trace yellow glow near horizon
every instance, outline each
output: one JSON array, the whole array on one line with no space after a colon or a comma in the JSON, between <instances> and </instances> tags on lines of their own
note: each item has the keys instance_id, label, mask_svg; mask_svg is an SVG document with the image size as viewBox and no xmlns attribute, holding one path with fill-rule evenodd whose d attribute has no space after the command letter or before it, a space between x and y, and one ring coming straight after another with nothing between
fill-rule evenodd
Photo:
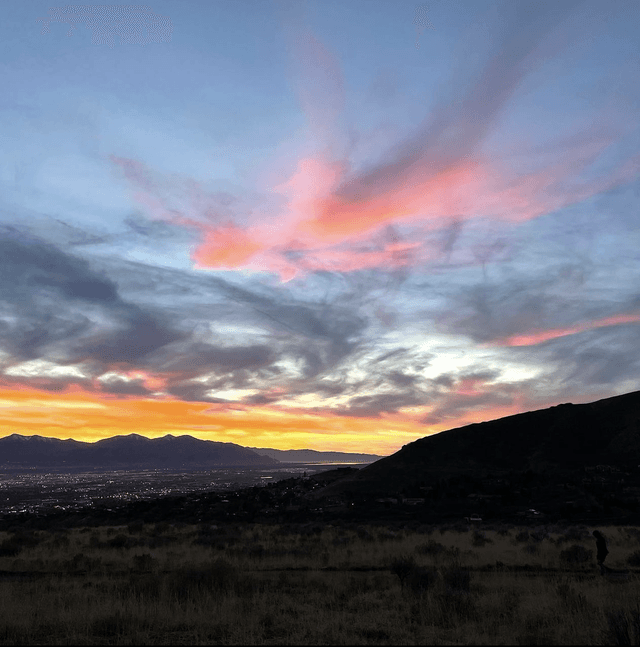
<instances>
[{"instance_id":1,"label":"yellow glow near horizon","mask_svg":"<svg viewBox=\"0 0 640 647\"><path fill-rule=\"evenodd\" d=\"M29 389L11 390L0 390L0 401L5 403L0 412L0 423L4 436L13 433L75 439L90 442L117 435L136 433L152 438L170 434L178 435L187 434L201 439L237 443L248 446L282 449L315 449L321 451L344 451L385 455L393 453L403 445L427 434L429 430L419 423L405 418L359 418L292 410L282 410L270 406L222 405L205 402L188 402L180 400L109 396L72 390L61 393L50 393Z\"/></svg>"},{"instance_id":2,"label":"yellow glow near horizon","mask_svg":"<svg viewBox=\"0 0 640 647\"><path fill-rule=\"evenodd\" d=\"M380 417L356 417L333 415L328 410L324 412L287 409L264 405L217 404L206 402L193 402L164 398L123 397L85 392L76 388L65 392L50 393L31 389L0 389L0 428L4 437L11 434L36 435L92 442L114 436L135 433L151 438L167 435L190 435L200 439L234 443L249 447L267 447L275 449L307 449L388 455L397 451L404 445L429 435L468 424L490 420L522 412L522 403L471 411L432 425L420 423L430 408L409 408L402 414L386 414Z\"/></svg>"}]
</instances>

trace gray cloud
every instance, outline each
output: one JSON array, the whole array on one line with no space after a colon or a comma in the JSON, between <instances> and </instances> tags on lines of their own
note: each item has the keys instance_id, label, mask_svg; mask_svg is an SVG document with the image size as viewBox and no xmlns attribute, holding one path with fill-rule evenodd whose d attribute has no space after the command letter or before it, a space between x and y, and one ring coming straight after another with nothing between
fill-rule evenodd
<instances>
[{"instance_id":1,"label":"gray cloud","mask_svg":"<svg viewBox=\"0 0 640 647\"><path fill-rule=\"evenodd\" d=\"M416 381L418 376L406 374L399 371L393 371L387 375L387 378L390 382L399 387L409 387L413 385Z\"/></svg>"},{"instance_id":2,"label":"gray cloud","mask_svg":"<svg viewBox=\"0 0 640 647\"><path fill-rule=\"evenodd\" d=\"M113 377L108 379L100 380L101 390L108 393L126 395L148 395L152 392L146 388L141 380L125 380L117 377Z\"/></svg>"},{"instance_id":3,"label":"gray cloud","mask_svg":"<svg viewBox=\"0 0 640 647\"><path fill-rule=\"evenodd\" d=\"M165 370L182 374L198 374L204 371L212 371L216 370L226 372L242 369L257 369L270 363L275 359L270 347L258 345L230 347L219 347L209 344L187 342L182 354L178 348L172 352L170 357L160 366Z\"/></svg>"},{"instance_id":4,"label":"gray cloud","mask_svg":"<svg viewBox=\"0 0 640 647\"><path fill-rule=\"evenodd\" d=\"M11 318L2 322L2 344L18 360L46 356L52 345L56 345L55 352L59 359L69 362L84 359L94 359L104 363L119 362L131 363L139 361L151 352L181 337L164 319L120 298L116 283L105 275L92 269L87 261L64 252L53 245L37 239L25 239L6 229L0 233L0 300ZM95 308L111 323L106 326L95 322Z\"/></svg>"},{"instance_id":5,"label":"gray cloud","mask_svg":"<svg viewBox=\"0 0 640 647\"><path fill-rule=\"evenodd\" d=\"M102 302L111 303L117 302L118 298L116 286L112 281L91 271L87 262L81 259L67 255L52 245L38 240L22 240L6 227L0 234L0 296L17 300L29 300L35 291L53 291L62 298L98 303Z\"/></svg>"},{"instance_id":6,"label":"gray cloud","mask_svg":"<svg viewBox=\"0 0 640 647\"><path fill-rule=\"evenodd\" d=\"M205 393L210 389L206 384L184 381L177 381L174 383L169 384L166 390L169 393L184 401L210 401L210 398Z\"/></svg>"},{"instance_id":7,"label":"gray cloud","mask_svg":"<svg viewBox=\"0 0 640 647\"><path fill-rule=\"evenodd\" d=\"M50 377L36 376L15 376L14 375L0 375L0 386L11 388L33 388L51 392L60 392L64 391L70 386L78 386L87 391L95 391L94 387L90 379L73 376Z\"/></svg>"},{"instance_id":8,"label":"gray cloud","mask_svg":"<svg viewBox=\"0 0 640 647\"><path fill-rule=\"evenodd\" d=\"M350 399L348 407L335 408L331 411L340 415L360 417L379 417L381 413L395 413L398 409L409 406L422 405L428 403L428 399L424 394L414 393L383 393L369 396L358 396Z\"/></svg>"}]
</instances>

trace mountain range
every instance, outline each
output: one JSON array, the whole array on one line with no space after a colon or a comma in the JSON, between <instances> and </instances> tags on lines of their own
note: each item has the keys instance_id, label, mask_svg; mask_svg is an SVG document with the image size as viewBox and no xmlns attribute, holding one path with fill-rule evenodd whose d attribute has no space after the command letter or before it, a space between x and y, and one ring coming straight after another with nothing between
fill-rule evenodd
<instances>
[{"instance_id":1,"label":"mountain range","mask_svg":"<svg viewBox=\"0 0 640 647\"><path fill-rule=\"evenodd\" d=\"M312 450L295 450L291 452L267 449L254 450L236 444L202 440L186 435L177 436L169 435L156 439L152 439L134 433L105 439L92 443L43 437L38 435L26 436L15 434L0 439L0 468L42 468L63 469L70 468L107 469L150 468L184 469L224 467L247 467L276 466L285 463L316 462L359 462L376 460L380 456L329 452L316 452Z\"/></svg>"},{"instance_id":2,"label":"mountain range","mask_svg":"<svg viewBox=\"0 0 640 647\"><path fill-rule=\"evenodd\" d=\"M538 472L572 471L599 464L623 464L636 467L640 464L640 390L586 404L564 404L453 429L416 440L390 456L382 458L375 455L243 447L237 444L200 440L187 435L149 439L137 434L108 438L93 443L14 434L0 439L0 468L127 468L132 467L181 469L232 466L276 466L285 463L318 463L323 462L372 463L322 491L326 496L336 489L371 492L413 488L430 480L464 474L532 470Z\"/></svg>"},{"instance_id":3,"label":"mountain range","mask_svg":"<svg viewBox=\"0 0 640 647\"><path fill-rule=\"evenodd\" d=\"M350 453L344 452L322 452L314 450L305 449L297 450L280 450L265 448L248 448L261 455L270 457L280 462L292 464L299 463L311 464L314 463L371 463L381 458L381 456L373 454Z\"/></svg>"}]
</instances>

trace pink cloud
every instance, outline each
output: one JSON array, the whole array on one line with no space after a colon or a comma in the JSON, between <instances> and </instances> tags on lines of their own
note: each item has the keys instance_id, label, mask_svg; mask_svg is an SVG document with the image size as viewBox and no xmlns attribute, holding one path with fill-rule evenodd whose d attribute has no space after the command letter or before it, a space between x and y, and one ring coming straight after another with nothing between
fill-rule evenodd
<instances>
[{"instance_id":1,"label":"pink cloud","mask_svg":"<svg viewBox=\"0 0 640 647\"><path fill-rule=\"evenodd\" d=\"M636 314L630 314L626 315L617 315L575 325L570 327L544 330L537 330L521 335L515 335L491 342L491 346L528 346L540 344L550 340L575 334L596 328L612 326L631 323L640 323L640 315Z\"/></svg>"},{"instance_id":2,"label":"pink cloud","mask_svg":"<svg viewBox=\"0 0 640 647\"><path fill-rule=\"evenodd\" d=\"M346 93L338 59L310 32L301 30L294 44L295 64L300 68L295 86L312 135L320 150L300 157L289 175L267 188L279 204L235 211L191 180L157 180L142 162L112 157L134 187L134 198L152 216L200 231L200 241L191 254L197 268L244 269L277 272L282 280L321 269L347 272L368 268L395 268L428 263L440 258L422 237L410 241L378 242L382 230L390 225L410 225L417 235L448 228L453 219L459 222L476 218L488 218L511 224L526 221L577 202L638 176L640 159L629 159L601 178L585 178L590 167L616 140L616 135L603 129L579 134L555 149L548 149L546 159L532 168L517 170L508 158L482 150L486 139L522 80L556 48L545 43L547 33L571 8L570 2L565 9L549 5L549 15L533 17L514 6L510 26L496 39L495 50L474 82L436 105L415 134L386 153L378 165L359 171L353 170L347 154L351 143L339 127ZM518 152L527 157L527 149Z\"/></svg>"}]
</instances>

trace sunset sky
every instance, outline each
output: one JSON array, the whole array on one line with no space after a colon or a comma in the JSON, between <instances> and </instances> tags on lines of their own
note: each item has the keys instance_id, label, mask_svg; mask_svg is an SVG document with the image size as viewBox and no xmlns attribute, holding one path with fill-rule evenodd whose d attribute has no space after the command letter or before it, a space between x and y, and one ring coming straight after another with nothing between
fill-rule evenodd
<instances>
[{"instance_id":1,"label":"sunset sky","mask_svg":"<svg viewBox=\"0 0 640 647\"><path fill-rule=\"evenodd\" d=\"M131 431L151 437L183 434L246 446L393 453L408 442L445 429L566 402L581 403L640 389L640 4L636 0L517 2L445 0L423 5L402 0L150 0L143 5L56 5L39 0L7 0L0 10L0 436L19 433L92 441Z\"/></svg>"}]
</instances>

